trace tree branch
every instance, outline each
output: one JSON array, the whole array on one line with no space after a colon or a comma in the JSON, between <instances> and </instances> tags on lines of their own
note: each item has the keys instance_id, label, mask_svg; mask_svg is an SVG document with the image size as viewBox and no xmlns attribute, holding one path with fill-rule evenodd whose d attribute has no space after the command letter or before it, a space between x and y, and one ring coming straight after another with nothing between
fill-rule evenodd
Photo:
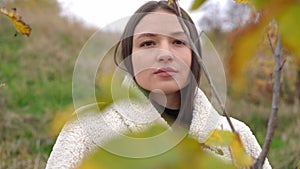
<instances>
[{"instance_id":1,"label":"tree branch","mask_svg":"<svg viewBox=\"0 0 300 169\"><path fill-rule=\"evenodd\" d=\"M262 167L269 151L270 145L275 132L276 125L277 121L277 114L279 105L280 93L280 82L282 66L282 49L281 44L280 35L278 32L277 37L277 39L275 51L274 55L275 63L275 79L273 87L272 106L271 112L268 123L268 127L266 135L264 144L261 152L253 167L255 168L253 169L262 169Z\"/></svg>"},{"instance_id":2,"label":"tree branch","mask_svg":"<svg viewBox=\"0 0 300 169\"><path fill-rule=\"evenodd\" d=\"M172 3L177 11L176 10L178 17L179 21L189 41L192 51L195 52L197 59L204 73L205 77L206 77L211 88L214 96L216 97L217 101L221 108L224 116L225 116L229 124L232 131L232 132L236 133L236 131L230 119L230 116L226 109L224 104L221 99L212 81L212 79L201 57L201 55L198 51L194 43L195 42L192 42L191 36L186 25L185 25L184 21L182 17L182 13L180 7L177 2L177 0L173 0L173 3Z\"/></svg>"}]
</instances>

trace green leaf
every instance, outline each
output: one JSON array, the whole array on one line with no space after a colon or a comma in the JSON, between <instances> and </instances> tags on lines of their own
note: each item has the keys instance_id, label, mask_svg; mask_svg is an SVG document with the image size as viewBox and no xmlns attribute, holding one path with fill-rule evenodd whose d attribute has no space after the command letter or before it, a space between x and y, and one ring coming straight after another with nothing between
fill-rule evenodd
<instances>
[{"instance_id":1,"label":"green leaf","mask_svg":"<svg viewBox=\"0 0 300 169\"><path fill-rule=\"evenodd\" d=\"M270 4L272 0L251 0L251 4L253 4L254 5L256 9L260 9L264 7L266 6L264 5Z\"/></svg>"},{"instance_id":2,"label":"green leaf","mask_svg":"<svg viewBox=\"0 0 300 169\"><path fill-rule=\"evenodd\" d=\"M195 11L196 10L203 4L205 0L194 0L192 6L190 8L191 11Z\"/></svg>"},{"instance_id":3,"label":"green leaf","mask_svg":"<svg viewBox=\"0 0 300 169\"><path fill-rule=\"evenodd\" d=\"M213 155L202 150L201 145L193 138L186 136L180 143L170 150L152 157L146 158L128 158L113 154L104 150L100 148L93 154L84 160L79 169L112 169L116 168L129 169L185 169L190 168L194 169L198 168L213 169L218 168L235 169L236 167L231 164L227 163ZM135 146L131 147L126 147L126 148L138 149L136 148L145 149L155 149L158 145L146 147L139 147ZM120 148L125 148L123 145L122 140L118 140ZM150 128L150 129L147 133L154 130ZM142 137L145 134L140 133ZM168 140L173 138L169 138L165 138ZM154 129L155 132L158 129Z\"/></svg>"},{"instance_id":4,"label":"green leaf","mask_svg":"<svg viewBox=\"0 0 300 169\"><path fill-rule=\"evenodd\" d=\"M142 100L141 99L137 93L137 91L131 88L126 89L124 86L122 86L123 77L111 74L112 73L99 73L97 78L96 81L96 93L95 91L97 101L99 104L99 109L102 110L113 103L118 101L119 100L126 99L130 98L136 101Z\"/></svg>"}]
</instances>

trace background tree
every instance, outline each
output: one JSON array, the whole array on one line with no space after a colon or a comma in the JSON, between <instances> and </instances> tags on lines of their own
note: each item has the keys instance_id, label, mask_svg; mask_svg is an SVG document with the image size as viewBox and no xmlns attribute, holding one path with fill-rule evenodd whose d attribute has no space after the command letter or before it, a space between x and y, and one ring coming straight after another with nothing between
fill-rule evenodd
<instances>
[{"instance_id":1,"label":"background tree","mask_svg":"<svg viewBox=\"0 0 300 169\"><path fill-rule=\"evenodd\" d=\"M251 90L250 99L254 92L262 92L248 86L246 82L249 74L255 74L251 68L249 63L253 63L253 58L270 56L274 55L276 59L271 66L276 68L274 71L262 71L262 69L258 69L259 74L267 75L263 83L257 83L263 81L258 81L259 76L250 77L250 79L256 81L256 85L265 85L262 91L272 96L272 110L269 120L268 129L261 156L259 158L258 163L263 161L269 150L270 144L274 133L279 103L279 94L283 91L280 87L280 82L284 83L289 95L291 89L295 91L287 98L293 98L292 102L299 106L298 91L300 86L297 84L300 58L299 47L300 41L295 38L298 34L299 25L296 25L297 16L299 12L299 3L295 1L284 2L279 0L271 1L239 1L235 2L231 1L227 7L236 6L229 13L225 11L226 15L230 16L232 20L228 23L224 18L224 13L219 17L208 17L212 12L220 14L218 6L211 1L207 1L201 6L204 1L200 0L195 0L190 10L202 10L204 14L200 17L199 24L206 30L210 29L229 35L231 43L227 47L231 49L226 51L228 67L228 75L231 79L232 86L232 90L240 94L242 90ZM288 60L289 58L289 71L293 71L293 79L281 78L281 72L284 68L283 64ZM263 42L267 42L271 52L267 53L264 48L259 47ZM265 36L268 41L261 41ZM255 168L260 168L262 165L256 165ZM263 98L268 98L268 96L262 94ZM262 68L268 69L268 64ZM281 61L282 56L285 59ZM290 67L292 62L293 68ZM289 83L291 86L286 87ZM234 29L227 29L229 27ZM251 21L249 23L247 19Z\"/></svg>"}]
</instances>

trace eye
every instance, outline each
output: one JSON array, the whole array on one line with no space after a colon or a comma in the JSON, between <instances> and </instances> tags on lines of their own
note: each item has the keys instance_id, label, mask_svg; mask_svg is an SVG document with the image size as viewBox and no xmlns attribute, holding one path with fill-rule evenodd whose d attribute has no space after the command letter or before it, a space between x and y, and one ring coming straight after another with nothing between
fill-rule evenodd
<instances>
[{"instance_id":1,"label":"eye","mask_svg":"<svg viewBox=\"0 0 300 169\"><path fill-rule=\"evenodd\" d=\"M150 41L145 41L140 44L140 47L148 47L153 46L156 44L154 43L156 42L152 41L148 40Z\"/></svg>"},{"instance_id":2,"label":"eye","mask_svg":"<svg viewBox=\"0 0 300 169\"><path fill-rule=\"evenodd\" d=\"M186 44L186 42L181 40L174 40L173 43L174 44L178 46L185 46Z\"/></svg>"}]
</instances>

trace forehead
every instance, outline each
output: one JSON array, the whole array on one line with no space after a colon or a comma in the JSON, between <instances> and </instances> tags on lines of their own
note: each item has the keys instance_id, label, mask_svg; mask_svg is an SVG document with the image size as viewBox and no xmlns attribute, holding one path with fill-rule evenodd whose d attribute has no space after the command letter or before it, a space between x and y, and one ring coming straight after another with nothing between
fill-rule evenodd
<instances>
[{"instance_id":1,"label":"forehead","mask_svg":"<svg viewBox=\"0 0 300 169\"><path fill-rule=\"evenodd\" d=\"M176 15L166 11L162 10L157 10L157 11L149 13L143 17L139 23L137 25L135 29L134 34L150 33L159 34L169 35L173 32L182 32L183 30L178 20Z\"/></svg>"}]
</instances>

